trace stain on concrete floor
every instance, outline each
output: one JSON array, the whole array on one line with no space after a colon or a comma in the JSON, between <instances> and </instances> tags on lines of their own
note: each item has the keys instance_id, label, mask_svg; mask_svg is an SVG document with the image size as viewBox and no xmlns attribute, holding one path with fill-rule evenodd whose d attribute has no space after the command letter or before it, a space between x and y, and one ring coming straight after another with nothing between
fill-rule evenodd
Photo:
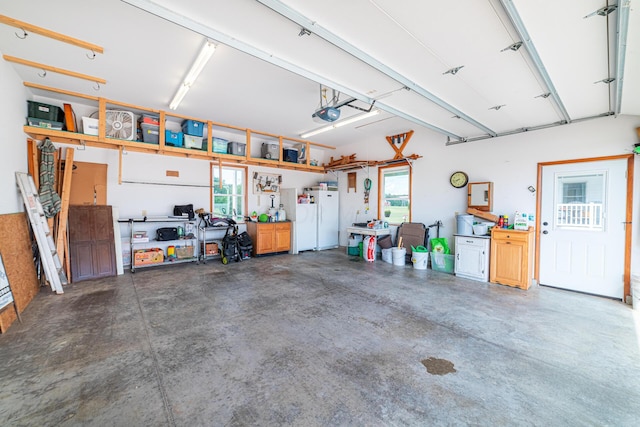
<instances>
[{"instance_id":1,"label":"stain on concrete floor","mask_svg":"<svg viewBox=\"0 0 640 427\"><path fill-rule=\"evenodd\" d=\"M432 375L444 375L457 372L455 368L453 363L445 359L442 359L431 357L428 358L421 361L421 362L425 367L428 373Z\"/></svg>"}]
</instances>

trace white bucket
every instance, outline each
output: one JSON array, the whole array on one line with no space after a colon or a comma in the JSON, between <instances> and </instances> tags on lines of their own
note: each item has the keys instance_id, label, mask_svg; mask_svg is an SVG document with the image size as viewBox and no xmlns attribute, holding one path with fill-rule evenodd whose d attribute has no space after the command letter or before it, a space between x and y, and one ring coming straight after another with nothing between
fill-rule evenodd
<instances>
[{"instance_id":1,"label":"white bucket","mask_svg":"<svg viewBox=\"0 0 640 427\"><path fill-rule=\"evenodd\" d=\"M488 231L488 226L484 223L480 223L482 224L477 224L473 225L473 234L476 235L486 235Z\"/></svg>"},{"instance_id":2,"label":"white bucket","mask_svg":"<svg viewBox=\"0 0 640 427\"><path fill-rule=\"evenodd\" d=\"M474 215L457 215L457 234L466 235L473 235L473 225Z\"/></svg>"},{"instance_id":3,"label":"white bucket","mask_svg":"<svg viewBox=\"0 0 640 427\"><path fill-rule=\"evenodd\" d=\"M392 255L393 265L401 266L405 266L405 262L406 248L401 248L393 247L392 250Z\"/></svg>"},{"instance_id":4,"label":"white bucket","mask_svg":"<svg viewBox=\"0 0 640 427\"><path fill-rule=\"evenodd\" d=\"M414 269L425 270L427 267L428 256L428 252L417 252L413 251L412 254L412 259Z\"/></svg>"},{"instance_id":5,"label":"white bucket","mask_svg":"<svg viewBox=\"0 0 640 427\"><path fill-rule=\"evenodd\" d=\"M382 260L388 263L392 263L393 261L392 248L383 248L381 252L382 252Z\"/></svg>"}]
</instances>

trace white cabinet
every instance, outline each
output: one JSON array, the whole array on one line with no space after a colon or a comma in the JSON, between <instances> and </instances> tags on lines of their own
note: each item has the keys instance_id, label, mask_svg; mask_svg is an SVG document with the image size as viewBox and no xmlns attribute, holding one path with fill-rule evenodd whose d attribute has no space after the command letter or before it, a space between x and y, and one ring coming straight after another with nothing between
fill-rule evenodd
<instances>
[{"instance_id":1,"label":"white cabinet","mask_svg":"<svg viewBox=\"0 0 640 427\"><path fill-rule=\"evenodd\" d=\"M488 281L489 277L490 243L490 236L477 236L455 235L455 272L456 276L482 281Z\"/></svg>"}]
</instances>

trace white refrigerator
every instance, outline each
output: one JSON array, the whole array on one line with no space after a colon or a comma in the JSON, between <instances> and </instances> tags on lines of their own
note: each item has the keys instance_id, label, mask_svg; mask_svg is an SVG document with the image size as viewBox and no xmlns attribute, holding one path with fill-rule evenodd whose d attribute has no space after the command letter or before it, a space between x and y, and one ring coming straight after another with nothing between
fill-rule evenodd
<instances>
[{"instance_id":1,"label":"white refrigerator","mask_svg":"<svg viewBox=\"0 0 640 427\"><path fill-rule=\"evenodd\" d=\"M339 246L339 195L338 191L332 191L321 190L308 192L315 200L315 204L317 207L317 225L316 250L336 248Z\"/></svg>"},{"instance_id":2,"label":"white refrigerator","mask_svg":"<svg viewBox=\"0 0 640 427\"><path fill-rule=\"evenodd\" d=\"M280 202L285 210L286 214L288 220L292 221L292 254L296 254L301 251L312 250L316 250L317 238L317 205L313 204L298 204L298 193L296 189L289 188L287 189L281 189L280 196Z\"/></svg>"}]
</instances>

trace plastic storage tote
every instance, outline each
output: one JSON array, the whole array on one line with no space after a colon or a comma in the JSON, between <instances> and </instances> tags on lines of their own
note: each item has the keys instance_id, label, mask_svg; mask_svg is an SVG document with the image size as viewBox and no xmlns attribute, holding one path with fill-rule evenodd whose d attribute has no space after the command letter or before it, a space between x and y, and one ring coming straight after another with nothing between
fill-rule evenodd
<instances>
[{"instance_id":1,"label":"plastic storage tote","mask_svg":"<svg viewBox=\"0 0 640 427\"><path fill-rule=\"evenodd\" d=\"M199 137L203 137L204 131L204 123L192 120L185 120L182 124L182 132L185 134Z\"/></svg>"},{"instance_id":2,"label":"plastic storage tote","mask_svg":"<svg viewBox=\"0 0 640 427\"><path fill-rule=\"evenodd\" d=\"M244 156L246 152L246 145L245 143L235 142L229 142L227 147L228 147L227 151L229 155L230 154Z\"/></svg>"},{"instance_id":3,"label":"plastic storage tote","mask_svg":"<svg viewBox=\"0 0 640 427\"><path fill-rule=\"evenodd\" d=\"M142 139L144 143L159 144L159 127L155 125L150 125L142 123L141 124Z\"/></svg>"},{"instance_id":4,"label":"plastic storage tote","mask_svg":"<svg viewBox=\"0 0 640 427\"><path fill-rule=\"evenodd\" d=\"M169 130L165 130L165 144L168 145L178 147L182 147L183 145L183 133L181 132L174 132Z\"/></svg>"},{"instance_id":5,"label":"plastic storage tote","mask_svg":"<svg viewBox=\"0 0 640 427\"><path fill-rule=\"evenodd\" d=\"M227 154L228 148L228 140L221 138L213 137L212 140L212 145L213 143L212 149L214 153Z\"/></svg>"},{"instance_id":6,"label":"plastic storage tote","mask_svg":"<svg viewBox=\"0 0 640 427\"><path fill-rule=\"evenodd\" d=\"M27 101L28 105L28 117L47 120L47 121L58 122L64 122L64 114L63 110L59 107L34 101Z\"/></svg>"},{"instance_id":7,"label":"plastic storage tote","mask_svg":"<svg viewBox=\"0 0 640 427\"><path fill-rule=\"evenodd\" d=\"M204 138L191 135L185 134L183 136L183 144L185 148L190 148L202 150L207 148L203 144L203 139Z\"/></svg>"}]
</instances>

